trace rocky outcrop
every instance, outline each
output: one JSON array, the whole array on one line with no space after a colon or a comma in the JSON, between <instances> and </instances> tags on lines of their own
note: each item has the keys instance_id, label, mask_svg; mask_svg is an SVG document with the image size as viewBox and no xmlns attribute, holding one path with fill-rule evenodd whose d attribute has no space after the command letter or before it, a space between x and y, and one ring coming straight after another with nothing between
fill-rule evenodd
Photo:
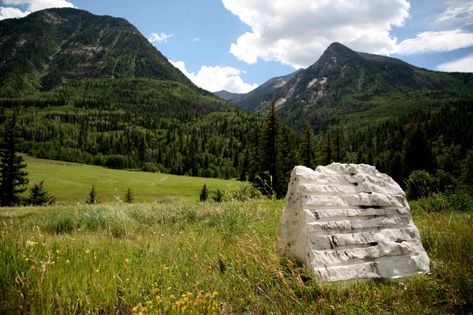
<instances>
[{"instance_id":1,"label":"rocky outcrop","mask_svg":"<svg viewBox=\"0 0 473 315\"><path fill-rule=\"evenodd\" d=\"M306 167L298 166L292 171L286 199L286 205L281 218L278 242L278 247L282 252L303 262L322 282L370 279L395 279L429 272L429 259L422 246L419 233L411 218L409 206L402 189L392 178L377 171L375 167L367 165L345 164L334 163L328 166L320 166L314 171Z\"/></svg>"}]
</instances>

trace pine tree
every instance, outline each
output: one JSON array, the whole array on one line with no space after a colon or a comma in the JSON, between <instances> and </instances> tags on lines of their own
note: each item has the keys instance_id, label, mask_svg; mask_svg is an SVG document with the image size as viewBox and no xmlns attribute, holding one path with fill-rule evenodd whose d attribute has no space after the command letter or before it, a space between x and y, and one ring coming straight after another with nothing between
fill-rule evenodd
<instances>
[{"instance_id":1,"label":"pine tree","mask_svg":"<svg viewBox=\"0 0 473 315\"><path fill-rule=\"evenodd\" d=\"M305 129L305 137L303 145L303 161L304 165L310 168L314 168L315 166L315 142L314 135L312 130L308 124L306 124Z\"/></svg>"},{"instance_id":2,"label":"pine tree","mask_svg":"<svg viewBox=\"0 0 473 315\"><path fill-rule=\"evenodd\" d=\"M27 173L24 169L26 164L21 156L16 153L17 139L18 130L17 129L17 115L15 111L12 117L5 122L4 128L3 141L0 147L0 206L10 206L17 205L20 200L20 194L27 190L26 186L28 183Z\"/></svg>"},{"instance_id":3,"label":"pine tree","mask_svg":"<svg viewBox=\"0 0 473 315\"><path fill-rule=\"evenodd\" d=\"M325 135L324 141L322 149L322 161L321 161L323 165L327 165L333 162L332 153L332 142L331 137L329 132L327 131Z\"/></svg>"},{"instance_id":4,"label":"pine tree","mask_svg":"<svg viewBox=\"0 0 473 315\"><path fill-rule=\"evenodd\" d=\"M30 195L28 198L27 203L36 206L49 205L53 203L54 203L55 199L55 197L54 197L48 193L44 187L44 181L35 184L34 185L30 190Z\"/></svg>"},{"instance_id":5,"label":"pine tree","mask_svg":"<svg viewBox=\"0 0 473 315\"><path fill-rule=\"evenodd\" d=\"M206 201L208 198L208 190L206 186L206 185L205 183L201 191L200 195L199 200L202 202Z\"/></svg>"},{"instance_id":6,"label":"pine tree","mask_svg":"<svg viewBox=\"0 0 473 315\"><path fill-rule=\"evenodd\" d=\"M134 201L134 197L132 192L130 188L129 187L125 196L125 202L128 203L133 203Z\"/></svg>"},{"instance_id":7,"label":"pine tree","mask_svg":"<svg viewBox=\"0 0 473 315\"><path fill-rule=\"evenodd\" d=\"M279 123L276 110L275 101L272 101L263 129L261 143L261 149L262 159L260 162L259 170L257 178L259 182L257 184L262 192L267 195L272 195L276 193L275 188L279 186L280 176L278 168L278 161L280 157L279 146Z\"/></svg>"},{"instance_id":8,"label":"pine tree","mask_svg":"<svg viewBox=\"0 0 473 315\"><path fill-rule=\"evenodd\" d=\"M93 185L91 191L90 191L86 201L87 204L95 204L97 201L97 193L95 189L95 185Z\"/></svg>"},{"instance_id":9,"label":"pine tree","mask_svg":"<svg viewBox=\"0 0 473 315\"><path fill-rule=\"evenodd\" d=\"M218 188L215 194L212 199L216 202L222 202L224 195L224 193L219 189Z\"/></svg>"},{"instance_id":10,"label":"pine tree","mask_svg":"<svg viewBox=\"0 0 473 315\"><path fill-rule=\"evenodd\" d=\"M430 148L425 130L425 128L422 123L418 121L413 121L408 127L407 134L404 147L404 161L405 169L404 174L407 175L413 171L422 169L428 171L432 171L432 153Z\"/></svg>"}]
</instances>

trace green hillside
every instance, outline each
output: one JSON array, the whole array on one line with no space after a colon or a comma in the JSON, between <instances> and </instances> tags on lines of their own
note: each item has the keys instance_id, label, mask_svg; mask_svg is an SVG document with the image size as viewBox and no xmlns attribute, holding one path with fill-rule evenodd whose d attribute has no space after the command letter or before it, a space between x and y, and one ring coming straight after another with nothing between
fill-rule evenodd
<instances>
[{"instance_id":1,"label":"green hillside","mask_svg":"<svg viewBox=\"0 0 473 315\"><path fill-rule=\"evenodd\" d=\"M198 200L200 191L205 183L211 192L218 190L230 190L240 185L241 182L228 180L182 176L145 172L107 169L103 167L58 161L39 159L27 156L25 158L31 186L35 183L44 180L45 189L56 197L57 202L65 204L84 203L93 184L97 190L99 202L110 202L119 199L123 200L128 188L132 190L136 202L151 201L182 200Z\"/></svg>"},{"instance_id":2,"label":"green hillside","mask_svg":"<svg viewBox=\"0 0 473 315\"><path fill-rule=\"evenodd\" d=\"M194 85L158 51L148 41L136 28L124 19L107 16L97 16L86 11L68 8L41 10L21 19L8 19L0 22L0 97L30 96L40 91L49 90L69 81L85 78L146 78L175 81L191 86Z\"/></svg>"}]
</instances>

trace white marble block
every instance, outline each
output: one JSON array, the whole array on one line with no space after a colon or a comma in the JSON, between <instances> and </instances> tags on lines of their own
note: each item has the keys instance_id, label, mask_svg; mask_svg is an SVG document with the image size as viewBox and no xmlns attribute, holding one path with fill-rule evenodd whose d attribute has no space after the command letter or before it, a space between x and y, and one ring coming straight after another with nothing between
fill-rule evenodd
<instances>
[{"instance_id":1,"label":"white marble block","mask_svg":"<svg viewBox=\"0 0 473 315\"><path fill-rule=\"evenodd\" d=\"M278 247L285 254L303 262L307 268L313 271L319 280L323 282L371 279L395 279L429 272L429 259L422 245L419 233L412 220L409 206L402 189L391 177L378 171L373 166L362 164L347 164L333 163L327 166L319 166L315 171L303 166L293 168L286 198L286 204L281 217L278 241Z\"/></svg>"}]
</instances>

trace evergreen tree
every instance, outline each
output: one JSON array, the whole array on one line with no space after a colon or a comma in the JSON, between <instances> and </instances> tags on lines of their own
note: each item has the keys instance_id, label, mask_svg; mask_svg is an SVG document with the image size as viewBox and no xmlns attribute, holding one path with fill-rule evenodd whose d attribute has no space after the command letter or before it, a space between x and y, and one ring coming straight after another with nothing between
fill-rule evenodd
<instances>
[{"instance_id":1,"label":"evergreen tree","mask_svg":"<svg viewBox=\"0 0 473 315\"><path fill-rule=\"evenodd\" d=\"M217 189L217 190L214 196L213 195L213 200L216 202L222 202L224 194L220 189Z\"/></svg>"},{"instance_id":2,"label":"evergreen tree","mask_svg":"<svg viewBox=\"0 0 473 315\"><path fill-rule=\"evenodd\" d=\"M315 142L314 135L312 129L308 126L310 125L306 124L305 129L305 138L303 144L303 161L304 165L310 168L315 168Z\"/></svg>"},{"instance_id":3,"label":"evergreen tree","mask_svg":"<svg viewBox=\"0 0 473 315\"><path fill-rule=\"evenodd\" d=\"M324 165L327 165L333 162L332 153L332 142L331 137L329 132L326 132L322 149L322 159L321 163Z\"/></svg>"},{"instance_id":4,"label":"evergreen tree","mask_svg":"<svg viewBox=\"0 0 473 315\"><path fill-rule=\"evenodd\" d=\"M279 186L280 176L278 165L280 154L279 123L275 105L275 101L273 101L270 106L266 120L262 130L261 149L262 158L260 162L257 179L257 186L265 195L272 195L276 193L275 188Z\"/></svg>"},{"instance_id":5,"label":"evergreen tree","mask_svg":"<svg viewBox=\"0 0 473 315\"><path fill-rule=\"evenodd\" d=\"M208 198L208 190L206 186L206 185L205 183L201 191L199 198L200 201L203 202L207 200Z\"/></svg>"},{"instance_id":6,"label":"evergreen tree","mask_svg":"<svg viewBox=\"0 0 473 315\"><path fill-rule=\"evenodd\" d=\"M405 169L404 174L409 174L413 171L422 169L428 171L432 171L432 156L426 133L425 128L422 123L418 121L414 121L408 127L406 139L404 149L404 157Z\"/></svg>"},{"instance_id":7,"label":"evergreen tree","mask_svg":"<svg viewBox=\"0 0 473 315\"><path fill-rule=\"evenodd\" d=\"M464 161L463 161L461 178L463 182L469 184L473 184L473 149L469 150L466 157Z\"/></svg>"},{"instance_id":8,"label":"evergreen tree","mask_svg":"<svg viewBox=\"0 0 473 315\"><path fill-rule=\"evenodd\" d=\"M240 177L240 181L246 181L248 180L249 162L249 154L248 149L245 150L243 162L241 168Z\"/></svg>"},{"instance_id":9,"label":"evergreen tree","mask_svg":"<svg viewBox=\"0 0 473 315\"><path fill-rule=\"evenodd\" d=\"M30 195L28 198L27 203L36 206L49 205L55 202L55 197L51 196L46 190L44 187L44 181L40 182L35 184L34 185L30 190Z\"/></svg>"},{"instance_id":10,"label":"evergreen tree","mask_svg":"<svg viewBox=\"0 0 473 315\"><path fill-rule=\"evenodd\" d=\"M93 185L91 191L90 191L86 201L87 204L95 204L97 201L97 193L95 189L95 185Z\"/></svg>"},{"instance_id":11,"label":"evergreen tree","mask_svg":"<svg viewBox=\"0 0 473 315\"><path fill-rule=\"evenodd\" d=\"M5 122L3 132L3 141L0 146L0 206L10 206L17 205L20 200L20 194L27 190L26 186L28 183L27 173L24 169L26 164L21 156L16 153L17 143L17 136L18 132L17 127L17 115L15 111L12 117Z\"/></svg>"},{"instance_id":12,"label":"evergreen tree","mask_svg":"<svg viewBox=\"0 0 473 315\"><path fill-rule=\"evenodd\" d=\"M125 196L125 202L128 203L133 203L134 201L134 197L132 192L130 188L129 187Z\"/></svg>"}]
</instances>

